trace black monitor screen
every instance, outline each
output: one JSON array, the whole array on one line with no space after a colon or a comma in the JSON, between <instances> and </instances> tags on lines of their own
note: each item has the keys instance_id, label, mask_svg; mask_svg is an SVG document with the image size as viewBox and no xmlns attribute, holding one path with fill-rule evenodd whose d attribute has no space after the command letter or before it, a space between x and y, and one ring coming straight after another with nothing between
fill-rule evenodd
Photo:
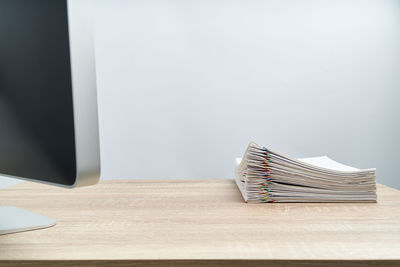
<instances>
[{"instance_id":1,"label":"black monitor screen","mask_svg":"<svg viewBox=\"0 0 400 267\"><path fill-rule=\"evenodd\" d=\"M60 184L69 185L74 184L76 173L74 126L68 28L67 5L65 0L0 0L0 174L46 181Z\"/></svg>"}]
</instances>

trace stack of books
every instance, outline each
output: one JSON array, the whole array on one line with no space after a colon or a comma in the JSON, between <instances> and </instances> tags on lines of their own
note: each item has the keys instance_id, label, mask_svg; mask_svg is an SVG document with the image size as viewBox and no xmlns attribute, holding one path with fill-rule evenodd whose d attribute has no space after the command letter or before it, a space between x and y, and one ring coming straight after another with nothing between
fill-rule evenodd
<instances>
[{"instance_id":1,"label":"stack of books","mask_svg":"<svg viewBox=\"0 0 400 267\"><path fill-rule=\"evenodd\" d=\"M325 156L319 157L300 159L295 159L251 142L248 147L242 159L236 159L236 183L243 197L246 202L263 202L267 203L274 202L377 202L376 187L376 169L359 169L341 164Z\"/></svg>"}]
</instances>

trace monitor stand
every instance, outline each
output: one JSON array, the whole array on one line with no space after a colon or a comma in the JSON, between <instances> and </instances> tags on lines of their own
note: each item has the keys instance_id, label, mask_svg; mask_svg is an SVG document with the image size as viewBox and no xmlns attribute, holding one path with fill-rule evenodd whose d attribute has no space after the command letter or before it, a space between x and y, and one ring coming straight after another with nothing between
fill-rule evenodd
<instances>
[{"instance_id":1,"label":"monitor stand","mask_svg":"<svg viewBox=\"0 0 400 267\"><path fill-rule=\"evenodd\" d=\"M55 220L35 213L18 208L9 206L0 206L0 235L26 231L40 229L50 227L56 224Z\"/></svg>"}]
</instances>

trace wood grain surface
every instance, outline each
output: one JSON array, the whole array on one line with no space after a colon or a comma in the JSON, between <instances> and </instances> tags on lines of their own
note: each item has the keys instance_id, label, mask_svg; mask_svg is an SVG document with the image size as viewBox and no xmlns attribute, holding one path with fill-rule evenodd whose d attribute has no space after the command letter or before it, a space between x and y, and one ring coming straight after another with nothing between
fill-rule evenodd
<instances>
[{"instance_id":1,"label":"wood grain surface","mask_svg":"<svg viewBox=\"0 0 400 267\"><path fill-rule=\"evenodd\" d=\"M57 219L57 225L46 229L0 236L0 265L40 266L68 266L85 264L94 266L114 264L118 266L162 263L167 266L201 266L200 259L209 265L232 266L235 262L242 266L268 262L276 266L289 266L300 263L304 266L329 265L339 261L351 266L363 266L368 263L384 266L400 266L400 191L378 184L378 203L337 204L333 203L245 204L233 180L205 180L123 180L101 181L98 185L70 190L26 182L0 190L0 205L16 206Z\"/></svg>"}]
</instances>

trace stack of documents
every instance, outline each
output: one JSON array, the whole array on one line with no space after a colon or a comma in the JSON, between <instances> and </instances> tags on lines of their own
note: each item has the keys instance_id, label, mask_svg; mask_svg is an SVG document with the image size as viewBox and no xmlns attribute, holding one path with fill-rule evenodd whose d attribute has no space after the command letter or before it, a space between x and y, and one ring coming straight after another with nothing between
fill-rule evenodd
<instances>
[{"instance_id":1,"label":"stack of documents","mask_svg":"<svg viewBox=\"0 0 400 267\"><path fill-rule=\"evenodd\" d=\"M376 187L376 169L365 169L361 170L338 163L325 156L312 158L298 159L294 159L251 142L248 147L242 159L236 159L236 183L243 197L246 202L377 202Z\"/></svg>"}]
</instances>

